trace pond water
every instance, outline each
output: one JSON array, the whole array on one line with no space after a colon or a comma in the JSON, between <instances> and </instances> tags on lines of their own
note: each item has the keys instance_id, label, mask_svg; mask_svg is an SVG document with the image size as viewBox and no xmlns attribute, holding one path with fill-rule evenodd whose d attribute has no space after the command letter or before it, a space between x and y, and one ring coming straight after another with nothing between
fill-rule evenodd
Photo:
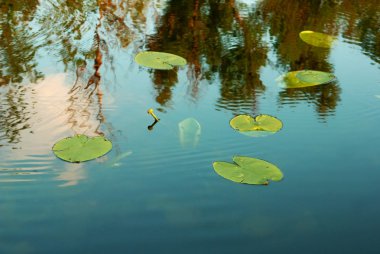
<instances>
[{"instance_id":1,"label":"pond water","mask_svg":"<svg viewBox=\"0 0 380 254\"><path fill-rule=\"evenodd\" d=\"M84 0L0 0L0 253L347 253L378 253L380 233L380 183L380 2L376 0L334 1L278 0L247 1L231 0ZM213 161L231 161L234 154L263 159L278 166L284 174L284 180L264 186L239 184L226 180L214 172ZM114 143L112 151L103 157L84 163L69 163L56 158L50 149L58 140L75 134L103 135ZM248 137L233 130L229 125L230 119L239 114L269 114L282 120L283 128L278 133L265 137ZM304 69L332 72L337 82L308 88L286 89L278 85L278 77L290 71ZM168 52L185 57L187 66L168 71L154 70L139 66L134 60L135 54L145 50ZM303 29L321 32L338 37L332 48L319 48L306 44L298 35ZM191 117L194 129L186 130L180 122ZM146 111L151 107L160 119L153 127L153 119Z\"/></svg>"}]
</instances>

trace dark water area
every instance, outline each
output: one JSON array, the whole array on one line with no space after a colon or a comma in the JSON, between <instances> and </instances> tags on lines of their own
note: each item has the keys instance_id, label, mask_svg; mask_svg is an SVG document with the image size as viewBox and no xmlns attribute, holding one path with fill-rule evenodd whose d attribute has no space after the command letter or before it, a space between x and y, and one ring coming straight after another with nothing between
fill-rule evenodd
<instances>
[{"instance_id":1,"label":"dark water area","mask_svg":"<svg viewBox=\"0 0 380 254\"><path fill-rule=\"evenodd\" d=\"M331 0L264 0L260 1L216 0L91 0L0 0L0 253L324 253L378 253L380 234L380 183L380 0L335 1ZM279 167L285 176L282 181L260 186L233 183L216 174L212 165L214 161L230 161L234 155L244 155L269 161ZM107 155L85 163L68 163L57 158L50 149L59 139L76 134L102 135L112 141L113 149ZM254 138L242 135L231 128L228 122L237 114L269 114L283 121L283 129L274 135ZM333 72L336 82L307 88L287 89L279 85L278 78L288 72L305 69ZM134 60L135 54L145 50L168 52L184 57L189 64L171 71L153 70L139 66ZM332 48L317 48L300 40L299 33L304 30L313 30L338 37ZM196 119L199 125L194 136L186 134L180 124L186 118ZM146 113L152 107L161 120L153 126L153 118Z\"/></svg>"}]
</instances>

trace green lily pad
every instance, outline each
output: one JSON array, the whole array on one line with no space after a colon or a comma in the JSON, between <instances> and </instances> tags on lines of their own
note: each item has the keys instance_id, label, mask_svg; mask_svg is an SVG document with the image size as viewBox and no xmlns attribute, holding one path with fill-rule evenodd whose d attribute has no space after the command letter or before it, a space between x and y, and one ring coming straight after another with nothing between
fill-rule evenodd
<instances>
[{"instance_id":1,"label":"green lily pad","mask_svg":"<svg viewBox=\"0 0 380 254\"><path fill-rule=\"evenodd\" d=\"M254 158L242 156L234 156L233 159L234 163L222 162L214 162L213 165L215 172L226 179L239 183L261 185L268 185L270 180L275 181L279 181L283 179L283 174L280 169L276 166L266 161Z\"/></svg>"},{"instance_id":2,"label":"green lily pad","mask_svg":"<svg viewBox=\"0 0 380 254\"><path fill-rule=\"evenodd\" d=\"M201 131L201 126L199 122L196 119L192 118L187 118L179 123L178 125L179 129L179 136L180 142L183 147L195 147L198 143L200 139Z\"/></svg>"},{"instance_id":3,"label":"green lily pad","mask_svg":"<svg viewBox=\"0 0 380 254\"><path fill-rule=\"evenodd\" d=\"M52 149L56 156L63 160L70 162L81 162L91 160L99 157L104 155L109 152L112 148L112 143L105 138L101 136L93 137L89 137L85 135L80 134L72 137L68 137L61 140L54 144Z\"/></svg>"},{"instance_id":4,"label":"green lily pad","mask_svg":"<svg viewBox=\"0 0 380 254\"><path fill-rule=\"evenodd\" d=\"M182 66L186 65L187 61L183 58L179 56L173 54L161 52L149 51L145 51L138 53L135 57L135 61L140 65L150 68L164 70L170 70L177 66Z\"/></svg>"},{"instance_id":5,"label":"green lily pad","mask_svg":"<svg viewBox=\"0 0 380 254\"><path fill-rule=\"evenodd\" d=\"M310 70L303 70L299 71L295 71L289 72L279 78L278 80L283 87L288 88L298 88L307 87L325 84L330 83L336 80L336 78L333 74L326 72Z\"/></svg>"},{"instance_id":6,"label":"green lily pad","mask_svg":"<svg viewBox=\"0 0 380 254\"><path fill-rule=\"evenodd\" d=\"M299 35L302 40L308 44L313 45L311 46L326 48L331 48L336 37L322 33L320 33L312 31L301 31Z\"/></svg>"},{"instance_id":7,"label":"green lily pad","mask_svg":"<svg viewBox=\"0 0 380 254\"><path fill-rule=\"evenodd\" d=\"M269 115L262 114L255 117L248 115L239 115L230 120L230 126L234 129L245 135L253 137L262 137L273 134L279 131L283 127L282 122L278 119L274 117Z\"/></svg>"}]
</instances>

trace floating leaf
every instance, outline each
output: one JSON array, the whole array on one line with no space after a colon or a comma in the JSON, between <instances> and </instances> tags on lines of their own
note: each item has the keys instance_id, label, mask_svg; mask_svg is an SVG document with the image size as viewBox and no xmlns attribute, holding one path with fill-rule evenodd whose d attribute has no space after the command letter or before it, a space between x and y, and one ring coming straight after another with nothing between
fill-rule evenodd
<instances>
[{"instance_id":1,"label":"floating leaf","mask_svg":"<svg viewBox=\"0 0 380 254\"><path fill-rule=\"evenodd\" d=\"M54 144L52 149L56 156L63 160L70 162L81 162L91 160L99 157L109 152L112 148L112 143L103 137L99 136L95 137L89 137L85 135L80 134L72 137L68 137L61 140Z\"/></svg>"},{"instance_id":2,"label":"floating leaf","mask_svg":"<svg viewBox=\"0 0 380 254\"><path fill-rule=\"evenodd\" d=\"M296 74L296 78L297 78L302 82L306 83L323 84L328 83L335 79L335 77L333 74L325 72L317 71L306 70L302 71L298 71Z\"/></svg>"},{"instance_id":3,"label":"floating leaf","mask_svg":"<svg viewBox=\"0 0 380 254\"><path fill-rule=\"evenodd\" d=\"M249 157L241 156L234 156L232 160L236 163L220 162L214 162L213 166L216 173L225 178L234 182L240 183L251 184L260 184L265 185L269 184L269 180L275 181L279 181L283 179L283 174L279 168L272 164L263 160L258 159Z\"/></svg>"},{"instance_id":4,"label":"floating leaf","mask_svg":"<svg viewBox=\"0 0 380 254\"><path fill-rule=\"evenodd\" d=\"M135 60L138 64L149 68L165 70L170 70L177 66L182 66L186 65L187 61L183 58L179 56L173 54L161 52L149 51L144 51L139 53L135 56Z\"/></svg>"},{"instance_id":5,"label":"floating leaf","mask_svg":"<svg viewBox=\"0 0 380 254\"><path fill-rule=\"evenodd\" d=\"M278 119L272 116L263 114L255 117L248 115L239 115L230 120L230 124L232 128L236 130L245 135L253 137L261 137L276 133L282 128L282 122Z\"/></svg>"},{"instance_id":6,"label":"floating leaf","mask_svg":"<svg viewBox=\"0 0 380 254\"><path fill-rule=\"evenodd\" d=\"M318 47L328 48L332 47L332 45L335 39L335 37L322 33L320 33L312 31L301 31L299 35L302 40L307 43L313 46Z\"/></svg>"},{"instance_id":7,"label":"floating leaf","mask_svg":"<svg viewBox=\"0 0 380 254\"><path fill-rule=\"evenodd\" d=\"M196 119L192 118L187 118L179 123L178 125L179 129L179 136L180 142L183 147L195 147L198 143L200 139L201 131L201 126L199 122Z\"/></svg>"},{"instance_id":8,"label":"floating leaf","mask_svg":"<svg viewBox=\"0 0 380 254\"><path fill-rule=\"evenodd\" d=\"M333 74L325 72L320 71L308 70L303 70L299 71L295 71L289 72L279 78L278 81L286 88L298 88L307 87L325 84L330 83L336 80L336 78Z\"/></svg>"}]
</instances>

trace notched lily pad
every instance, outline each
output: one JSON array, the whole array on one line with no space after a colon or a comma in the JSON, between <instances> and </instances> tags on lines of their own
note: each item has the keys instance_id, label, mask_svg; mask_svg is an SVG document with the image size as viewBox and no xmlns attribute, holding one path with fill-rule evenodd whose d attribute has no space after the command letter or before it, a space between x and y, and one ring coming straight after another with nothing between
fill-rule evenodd
<instances>
[{"instance_id":1,"label":"notched lily pad","mask_svg":"<svg viewBox=\"0 0 380 254\"><path fill-rule=\"evenodd\" d=\"M273 181L279 181L283 179L283 174L280 169L276 166L266 161L254 158L242 156L234 156L233 159L234 163L224 162L214 162L213 165L215 172L224 178L230 180L234 182L247 184L264 185L268 185L270 180Z\"/></svg>"},{"instance_id":2,"label":"notched lily pad","mask_svg":"<svg viewBox=\"0 0 380 254\"><path fill-rule=\"evenodd\" d=\"M273 134L277 132L281 129L283 125L281 121L275 117L268 115L262 114L255 117L248 115L239 115L230 120L230 126L234 129L245 135L253 137L262 137Z\"/></svg>"},{"instance_id":3,"label":"notched lily pad","mask_svg":"<svg viewBox=\"0 0 380 254\"><path fill-rule=\"evenodd\" d=\"M105 138L101 136L93 137L89 137L85 135L80 134L72 137L68 137L58 141L59 142L55 143L52 149L55 155L61 159L70 162L81 162L91 160L99 157L104 155L109 152L112 148L112 143Z\"/></svg>"},{"instance_id":4,"label":"notched lily pad","mask_svg":"<svg viewBox=\"0 0 380 254\"><path fill-rule=\"evenodd\" d=\"M336 37L322 33L311 31L301 31L299 35L302 40L308 44L313 45L311 46L326 48L331 48Z\"/></svg>"},{"instance_id":5,"label":"notched lily pad","mask_svg":"<svg viewBox=\"0 0 380 254\"><path fill-rule=\"evenodd\" d=\"M164 70L170 70L178 66L183 66L187 64L187 60L183 58L174 54L152 51L145 51L138 53L135 57L135 61L140 65L150 68Z\"/></svg>"},{"instance_id":6,"label":"notched lily pad","mask_svg":"<svg viewBox=\"0 0 380 254\"><path fill-rule=\"evenodd\" d=\"M286 88L298 88L314 86L318 85L327 84L332 82L336 80L336 78L333 74L326 72L310 70L303 70L299 71L295 71L289 72L279 78L278 81L281 85L282 86Z\"/></svg>"}]
</instances>

